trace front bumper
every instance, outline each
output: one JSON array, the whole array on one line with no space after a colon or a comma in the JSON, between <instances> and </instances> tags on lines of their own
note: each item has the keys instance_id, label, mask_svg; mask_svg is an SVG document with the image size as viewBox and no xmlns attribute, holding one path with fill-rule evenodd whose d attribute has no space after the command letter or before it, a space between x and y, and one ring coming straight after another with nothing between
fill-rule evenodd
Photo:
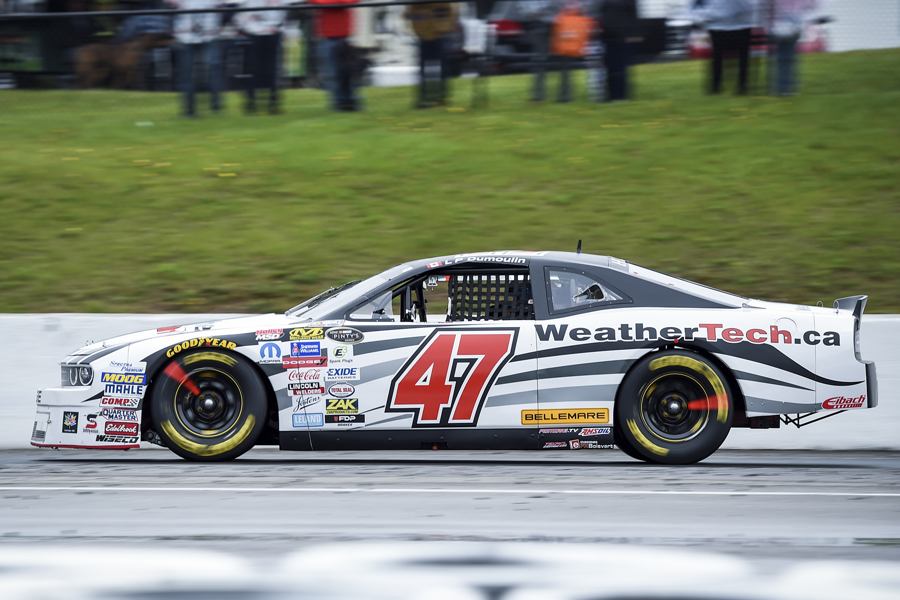
<instances>
[{"instance_id":1,"label":"front bumper","mask_svg":"<svg viewBox=\"0 0 900 600\"><path fill-rule=\"evenodd\" d=\"M136 408L110 405L101 406L101 397L88 397L89 387L72 387L68 388L50 388L38 391L36 401L36 414L30 445L38 447L124 450L140 447L141 423L141 411Z\"/></svg>"}]
</instances>

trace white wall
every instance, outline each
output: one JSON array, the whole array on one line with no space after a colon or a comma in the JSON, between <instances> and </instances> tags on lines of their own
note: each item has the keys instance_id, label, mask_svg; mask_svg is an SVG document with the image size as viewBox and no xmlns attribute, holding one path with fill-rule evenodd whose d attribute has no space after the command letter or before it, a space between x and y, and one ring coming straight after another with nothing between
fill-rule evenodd
<instances>
[{"instance_id":1,"label":"white wall","mask_svg":"<svg viewBox=\"0 0 900 600\"><path fill-rule=\"evenodd\" d=\"M36 388L59 385L59 361L69 352L91 339L98 340L129 332L161 326L209 320L234 315L123 315L81 314L23 314L19 315L0 315L0 448L28 448L34 415ZM900 316L864 316L862 335L862 352L864 357L877 363L881 403L877 409L844 413L798 430L791 426L775 430L734 430L725 444L725 448L807 449L900 449L900 404L897 400L900 389Z\"/></svg>"}]
</instances>

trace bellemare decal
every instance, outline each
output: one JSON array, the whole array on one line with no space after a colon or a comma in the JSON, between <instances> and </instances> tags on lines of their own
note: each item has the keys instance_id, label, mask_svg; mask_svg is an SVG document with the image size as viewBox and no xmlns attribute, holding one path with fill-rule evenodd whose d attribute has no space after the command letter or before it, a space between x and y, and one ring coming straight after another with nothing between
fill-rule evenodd
<instances>
[{"instance_id":1,"label":"bellemare decal","mask_svg":"<svg viewBox=\"0 0 900 600\"><path fill-rule=\"evenodd\" d=\"M518 328L483 328L436 329L424 340L391 381L385 412L411 412L414 416L411 427L447 427L476 425L486 397L498 374L513 355L518 335Z\"/></svg>"}]
</instances>

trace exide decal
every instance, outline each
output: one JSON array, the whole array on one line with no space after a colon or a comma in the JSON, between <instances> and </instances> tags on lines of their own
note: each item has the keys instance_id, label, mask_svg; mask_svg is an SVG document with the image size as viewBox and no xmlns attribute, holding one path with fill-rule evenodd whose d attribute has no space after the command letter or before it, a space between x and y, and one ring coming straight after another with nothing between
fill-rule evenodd
<instances>
[{"instance_id":1,"label":"exide decal","mask_svg":"<svg viewBox=\"0 0 900 600\"><path fill-rule=\"evenodd\" d=\"M822 402L822 406L824 409L835 410L840 410L858 408L862 408L866 401L866 395L863 394L857 397L852 397L838 396L829 398Z\"/></svg>"},{"instance_id":2,"label":"exide decal","mask_svg":"<svg viewBox=\"0 0 900 600\"><path fill-rule=\"evenodd\" d=\"M566 324L535 325L537 335L540 341L563 341L567 338L575 342L596 341L650 341L705 340L711 342L722 341L730 343L749 342L753 344L799 344L833 346L840 346L840 334L833 331L821 332L810 330L795 338L791 332L774 325L764 328L743 329L734 327L728 327L720 323L701 323L694 327L677 327L673 326L658 328L646 326L642 323L630 324L624 323L616 327L598 327L593 330L583 327L570 327Z\"/></svg>"}]
</instances>

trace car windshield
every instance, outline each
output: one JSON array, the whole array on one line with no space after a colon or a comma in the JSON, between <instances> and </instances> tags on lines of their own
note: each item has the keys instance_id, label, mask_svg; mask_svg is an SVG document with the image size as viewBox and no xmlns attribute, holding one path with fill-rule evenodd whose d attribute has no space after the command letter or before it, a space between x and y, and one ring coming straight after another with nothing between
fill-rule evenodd
<instances>
[{"instance_id":1,"label":"car windshield","mask_svg":"<svg viewBox=\"0 0 900 600\"><path fill-rule=\"evenodd\" d=\"M306 320L318 320L336 308L356 299L364 297L372 292L400 273L412 270L407 265L403 264L363 280L355 280L342 285L330 288L286 311L286 315L292 317L302 316Z\"/></svg>"}]
</instances>

